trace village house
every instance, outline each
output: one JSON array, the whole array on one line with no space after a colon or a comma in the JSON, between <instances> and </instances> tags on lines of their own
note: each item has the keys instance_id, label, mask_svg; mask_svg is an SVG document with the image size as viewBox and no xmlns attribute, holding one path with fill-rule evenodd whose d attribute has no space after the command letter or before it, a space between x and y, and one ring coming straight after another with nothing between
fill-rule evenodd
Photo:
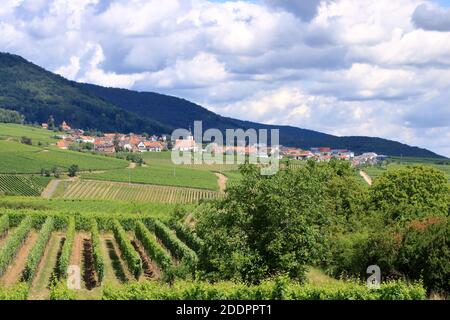
<instances>
[{"instance_id":1,"label":"village house","mask_svg":"<svg viewBox=\"0 0 450 320\"><path fill-rule=\"evenodd\" d=\"M71 129L71 128L64 120L61 125L61 129L64 131L70 131Z\"/></svg>"},{"instance_id":2,"label":"village house","mask_svg":"<svg viewBox=\"0 0 450 320\"><path fill-rule=\"evenodd\" d=\"M177 139L173 148L173 150L177 151L188 152L199 152L201 149L197 144L194 139L192 135L190 135L185 139Z\"/></svg>"},{"instance_id":3,"label":"village house","mask_svg":"<svg viewBox=\"0 0 450 320\"><path fill-rule=\"evenodd\" d=\"M156 141L146 141L148 142L144 142L144 144L146 148L147 151L152 152L160 152L164 149L164 145L160 142Z\"/></svg>"}]
</instances>

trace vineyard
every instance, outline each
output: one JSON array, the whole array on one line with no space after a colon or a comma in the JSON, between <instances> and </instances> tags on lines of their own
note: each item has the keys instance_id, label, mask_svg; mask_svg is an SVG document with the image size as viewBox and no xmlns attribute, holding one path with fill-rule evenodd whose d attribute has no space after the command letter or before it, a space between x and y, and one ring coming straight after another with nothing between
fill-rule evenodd
<instances>
[{"instance_id":1,"label":"vineyard","mask_svg":"<svg viewBox=\"0 0 450 320\"><path fill-rule=\"evenodd\" d=\"M177 232L161 221L145 215L138 218L134 215L84 214L75 217L58 213L28 212L7 211L0 218L0 300L3 291L26 290L27 298L35 298L35 292L41 299L49 298L57 284L56 279L65 284L69 267L74 265L81 268L81 288L72 292L79 298L100 296L102 284L106 282L112 285L119 285L129 282L173 278L180 274L188 275L194 272L198 259L195 251L177 237ZM190 229L184 228L183 233L191 233ZM197 252L202 248L196 247ZM196 237L192 235L186 237Z\"/></svg>"},{"instance_id":2,"label":"vineyard","mask_svg":"<svg viewBox=\"0 0 450 320\"><path fill-rule=\"evenodd\" d=\"M86 199L111 200L170 203L177 203L184 204L197 202L203 199L212 199L218 197L218 193L214 191L198 189L155 185L133 184L103 181L80 180L73 182L67 182L67 187L59 197L63 199Z\"/></svg>"},{"instance_id":3,"label":"vineyard","mask_svg":"<svg viewBox=\"0 0 450 320\"><path fill-rule=\"evenodd\" d=\"M9 175L0 175L0 194L20 196L40 196L43 190L48 184L50 180L49 178L38 176L31 176Z\"/></svg>"}]
</instances>

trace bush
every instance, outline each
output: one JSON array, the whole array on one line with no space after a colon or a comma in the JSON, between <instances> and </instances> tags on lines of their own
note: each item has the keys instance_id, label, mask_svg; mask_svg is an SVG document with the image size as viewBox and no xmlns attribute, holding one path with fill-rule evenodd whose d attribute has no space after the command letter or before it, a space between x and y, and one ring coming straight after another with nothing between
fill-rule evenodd
<instances>
[{"instance_id":1,"label":"bush","mask_svg":"<svg viewBox=\"0 0 450 320\"><path fill-rule=\"evenodd\" d=\"M431 215L448 216L450 205L450 193L448 181L444 174L439 170L429 166L409 166L396 169L390 169L375 180L371 188L371 202L374 209L384 216L386 220L403 221L409 221L413 219L426 217Z\"/></svg>"},{"instance_id":2,"label":"bush","mask_svg":"<svg viewBox=\"0 0 450 320\"><path fill-rule=\"evenodd\" d=\"M42 257L49 239L54 228L54 221L53 217L48 217L42 227L39 233L38 238L36 243L31 250L27 258L25 269L23 273L23 277L25 281L30 282L32 281L35 275L37 268Z\"/></svg>"},{"instance_id":3,"label":"bush","mask_svg":"<svg viewBox=\"0 0 450 320\"><path fill-rule=\"evenodd\" d=\"M424 284L427 289L446 294L450 294L450 218L445 218L430 217L421 221L413 221L404 232L402 244L399 250L397 264L399 269L410 279L418 280L423 279Z\"/></svg>"},{"instance_id":4,"label":"bush","mask_svg":"<svg viewBox=\"0 0 450 320\"><path fill-rule=\"evenodd\" d=\"M24 136L22 136L20 141L21 141L22 144L31 145L32 145L32 139L28 137Z\"/></svg>"},{"instance_id":5,"label":"bush","mask_svg":"<svg viewBox=\"0 0 450 320\"><path fill-rule=\"evenodd\" d=\"M66 231L66 235L64 244L61 251L61 254L59 258L59 273L60 277L65 278L67 277L67 273L70 261L71 254L72 252L75 234L76 228L75 218L71 217L70 219L69 217L69 223Z\"/></svg>"},{"instance_id":6,"label":"bush","mask_svg":"<svg viewBox=\"0 0 450 320\"><path fill-rule=\"evenodd\" d=\"M4 245L0 248L0 276L4 272L7 267L16 255L18 250L26 239L26 238L33 226L31 217L25 217L17 228Z\"/></svg>"},{"instance_id":7,"label":"bush","mask_svg":"<svg viewBox=\"0 0 450 320\"><path fill-rule=\"evenodd\" d=\"M155 261L159 268L164 272L169 271L172 267L172 261L171 257L159 244L156 239L155 235L150 232L142 222L137 222L136 226L136 230L135 232L136 236L142 244L150 258Z\"/></svg>"},{"instance_id":8,"label":"bush","mask_svg":"<svg viewBox=\"0 0 450 320\"><path fill-rule=\"evenodd\" d=\"M104 275L104 264L103 255L101 247L99 232L97 222L95 219L92 219L91 224L91 236L93 248L94 267L96 271L98 278L98 282L102 282Z\"/></svg>"},{"instance_id":9,"label":"bush","mask_svg":"<svg viewBox=\"0 0 450 320\"><path fill-rule=\"evenodd\" d=\"M4 214L4 215L0 217L0 237L1 237L8 231L9 227L9 218L7 214Z\"/></svg>"},{"instance_id":10,"label":"bush","mask_svg":"<svg viewBox=\"0 0 450 320\"><path fill-rule=\"evenodd\" d=\"M128 236L118 220L114 220L113 225L113 233L121 251L123 257L126 262L131 273L137 278L139 277L142 272L143 268L142 266L142 262L138 253L136 252L129 239Z\"/></svg>"}]
</instances>

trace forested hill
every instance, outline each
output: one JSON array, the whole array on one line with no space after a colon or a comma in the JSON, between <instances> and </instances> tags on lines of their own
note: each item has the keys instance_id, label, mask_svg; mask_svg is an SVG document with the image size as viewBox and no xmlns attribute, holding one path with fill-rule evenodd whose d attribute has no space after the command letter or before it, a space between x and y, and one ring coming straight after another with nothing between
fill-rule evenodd
<instances>
[{"instance_id":1,"label":"forested hill","mask_svg":"<svg viewBox=\"0 0 450 320\"><path fill-rule=\"evenodd\" d=\"M51 114L59 122L65 120L75 127L104 131L131 132L139 133L144 132L161 134L170 133L176 128L188 128L196 120L202 120L205 128L233 129L264 128L270 129L275 128L280 129L280 141L282 145L306 148L317 146L328 146L334 148L347 148L357 152L373 151L381 154L423 157L439 157L439 155L427 150L384 139L368 137L339 137L310 130L287 126L274 126L223 117L184 99L148 92L138 92L124 89L108 88L87 84L82 84L67 80L27 61L21 57L6 53L0 53L0 108L14 110L24 115L27 122L45 122Z\"/></svg>"}]
</instances>

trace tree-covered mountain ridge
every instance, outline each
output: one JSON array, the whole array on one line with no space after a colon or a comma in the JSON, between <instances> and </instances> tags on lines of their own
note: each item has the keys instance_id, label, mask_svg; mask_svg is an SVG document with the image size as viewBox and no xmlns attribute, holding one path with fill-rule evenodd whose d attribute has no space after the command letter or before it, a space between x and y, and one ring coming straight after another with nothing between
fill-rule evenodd
<instances>
[{"instance_id":1,"label":"tree-covered mountain ridge","mask_svg":"<svg viewBox=\"0 0 450 320\"><path fill-rule=\"evenodd\" d=\"M74 127L86 129L93 129L106 132L123 132L169 134L175 129L193 127L194 121L203 120L203 129L213 128L226 129L280 129L280 144L287 146L305 148L322 146L326 147L351 149L357 153L370 152L395 156L426 157L442 157L431 151L382 138L358 136L340 137L311 130L288 126L269 125L221 116L185 99L151 92L141 92L74 82L46 70L30 62L19 56L7 53L0 53L0 108L18 111L25 116L26 121L32 123L43 123L52 115L58 123L64 120Z\"/></svg>"}]
</instances>

